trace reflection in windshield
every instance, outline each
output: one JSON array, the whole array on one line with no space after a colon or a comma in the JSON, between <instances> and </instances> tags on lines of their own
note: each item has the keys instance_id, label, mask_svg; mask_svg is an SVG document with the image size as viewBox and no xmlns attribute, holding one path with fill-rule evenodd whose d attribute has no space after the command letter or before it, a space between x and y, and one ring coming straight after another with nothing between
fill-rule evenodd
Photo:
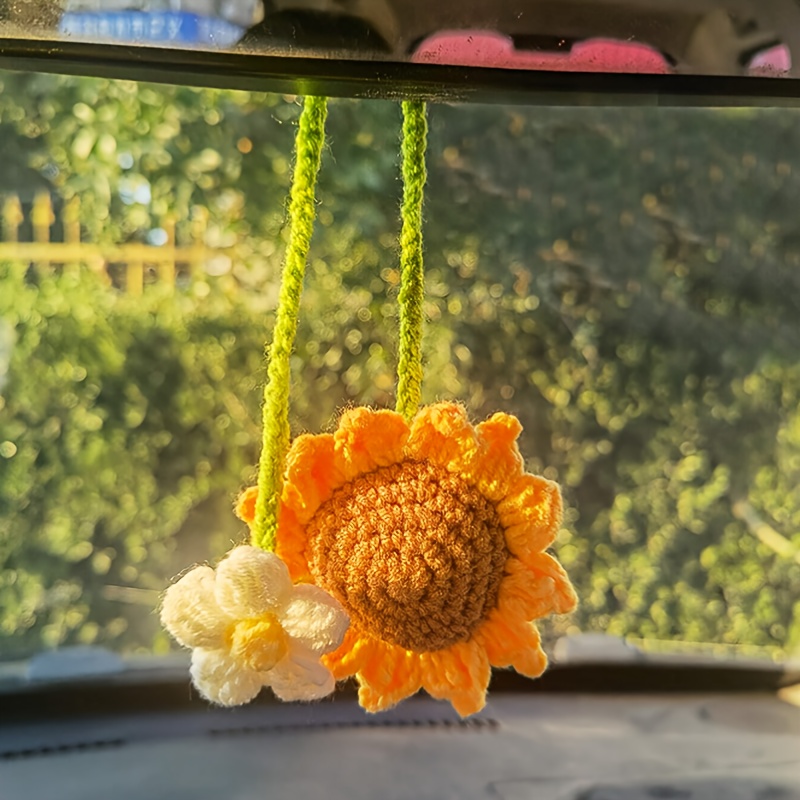
<instances>
[{"instance_id":1,"label":"reflection in windshield","mask_svg":"<svg viewBox=\"0 0 800 800\"><path fill-rule=\"evenodd\" d=\"M556 548L583 600L576 614L551 623L546 636L595 631L642 640L698 642L787 652L798 645L800 474L800 251L795 212L800 181L793 159L800 145L796 112L784 110L543 109L433 106L426 236L428 279L425 400L458 398L477 420L502 409L521 418L528 467L562 483L568 508ZM188 564L216 558L246 535L231 513L232 497L252 480L258 452L262 346L275 307L293 136L299 108L291 97L8 73L1 76L2 217L0 319L0 659L20 658L57 646L92 643L126 653L168 651L154 611L164 586ZM397 105L378 101L334 101L321 179L319 209L294 369L293 430L327 430L348 402L392 406L397 283Z\"/></svg>"},{"instance_id":2,"label":"reflection in windshield","mask_svg":"<svg viewBox=\"0 0 800 800\"><path fill-rule=\"evenodd\" d=\"M54 39L66 42L143 45L175 49L223 50L263 55L466 65L477 67L660 74L667 72L696 75L781 77L792 74L792 52L797 56L800 12L794 0L773 0L768 4L747 0L709 0L700 6L679 0L568 0L504 0L461 2L454 0L376 0L342 3L338 0L61 0L33 0L23 3L0 0L0 39Z\"/></svg>"},{"instance_id":3,"label":"reflection in windshield","mask_svg":"<svg viewBox=\"0 0 800 800\"><path fill-rule=\"evenodd\" d=\"M240 0L234 3L209 0L186 0L175 2L152 0L145 3L128 0L109 2L105 0L66 0L59 24L59 33L68 38L76 38L92 41L115 41L182 46L194 45L229 48L237 44L249 26L263 19L263 7L260 0Z\"/></svg>"}]
</instances>

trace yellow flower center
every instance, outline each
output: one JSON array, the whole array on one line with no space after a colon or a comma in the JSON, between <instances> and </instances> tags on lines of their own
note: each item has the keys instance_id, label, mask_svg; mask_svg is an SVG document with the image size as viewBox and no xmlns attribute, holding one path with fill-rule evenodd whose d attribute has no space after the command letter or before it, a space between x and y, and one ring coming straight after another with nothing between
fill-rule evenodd
<instances>
[{"instance_id":1,"label":"yellow flower center","mask_svg":"<svg viewBox=\"0 0 800 800\"><path fill-rule=\"evenodd\" d=\"M269 671L288 653L287 637L277 617L269 613L256 618L241 620L234 625L229 633L231 655L250 669L257 671Z\"/></svg>"},{"instance_id":2,"label":"yellow flower center","mask_svg":"<svg viewBox=\"0 0 800 800\"><path fill-rule=\"evenodd\" d=\"M341 487L317 512L308 525L308 563L318 584L341 601L356 626L382 640L419 652L436 651L468 639L496 603L508 553L500 518L493 504L462 479L431 463L407 461L366 474Z\"/></svg>"}]
</instances>

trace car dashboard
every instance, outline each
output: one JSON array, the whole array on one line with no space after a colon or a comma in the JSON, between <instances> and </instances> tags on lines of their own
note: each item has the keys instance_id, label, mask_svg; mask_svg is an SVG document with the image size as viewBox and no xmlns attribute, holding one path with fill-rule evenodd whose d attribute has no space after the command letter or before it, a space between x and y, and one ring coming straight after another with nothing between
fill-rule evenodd
<instances>
[{"instance_id":1,"label":"car dashboard","mask_svg":"<svg viewBox=\"0 0 800 800\"><path fill-rule=\"evenodd\" d=\"M379 800L496 798L511 800L800 800L800 701L795 674L783 669L659 662L555 665L540 682L527 682L508 673L497 673L484 711L463 720L449 706L421 694L380 715L367 714L358 705L353 691L345 687L328 700L311 704L280 704L266 692L255 704L235 709L214 708L198 700L177 669L167 680L134 681L30 688L0 696L0 799L71 800L161 798L251 800L267 797Z\"/></svg>"}]
</instances>

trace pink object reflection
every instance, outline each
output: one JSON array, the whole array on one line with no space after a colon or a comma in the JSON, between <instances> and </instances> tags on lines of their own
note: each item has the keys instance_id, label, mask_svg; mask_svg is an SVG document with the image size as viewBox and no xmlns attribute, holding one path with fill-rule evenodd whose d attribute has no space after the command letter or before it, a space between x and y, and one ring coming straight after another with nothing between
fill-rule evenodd
<instances>
[{"instance_id":1,"label":"pink object reflection","mask_svg":"<svg viewBox=\"0 0 800 800\"><path fill-rule=\"evenodd\" d=\"M511 39L500 34L482 31L455 31L436 34L423 42L413 56L414 62L513 69L586 72L665 74L671 71L669 65L660 53L642 44L601 39L594 39L574 44L571 50L559 53L515 50Z\"/></svg>"},{"instance_id":2,"label":"pink object reflection","mask_svg":"<svg viewBox=\"0 0 800 800\"><path fill-rule=\"evenodd\" d=\"M784 45L779 45L763 51L755 55L748 65L750 73L754 75L779 76L786 75L791 69L791 57L789 49Z\"/></svg>"}]
</instances>

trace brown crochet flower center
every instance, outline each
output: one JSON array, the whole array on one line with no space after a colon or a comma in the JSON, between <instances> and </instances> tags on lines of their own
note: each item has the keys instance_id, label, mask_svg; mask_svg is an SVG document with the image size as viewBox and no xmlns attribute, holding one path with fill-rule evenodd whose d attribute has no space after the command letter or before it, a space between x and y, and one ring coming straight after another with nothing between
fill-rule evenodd
<instances>
[{"instance_id":1,"label":"brown crochet flower center","mask_svg":"<svg viewBox=\"0 0 800 800\"><path fill-rule=\"evenodd\" d=\"M443 468L424 462L406 461L363 475L340 488L315 514L308 526L308 562L317 583L341 601L359 629L418 653L439 650L467 639L496 604L508 554L504 532L495 506L476 489Z\"/></svg>"}]
</instances>

